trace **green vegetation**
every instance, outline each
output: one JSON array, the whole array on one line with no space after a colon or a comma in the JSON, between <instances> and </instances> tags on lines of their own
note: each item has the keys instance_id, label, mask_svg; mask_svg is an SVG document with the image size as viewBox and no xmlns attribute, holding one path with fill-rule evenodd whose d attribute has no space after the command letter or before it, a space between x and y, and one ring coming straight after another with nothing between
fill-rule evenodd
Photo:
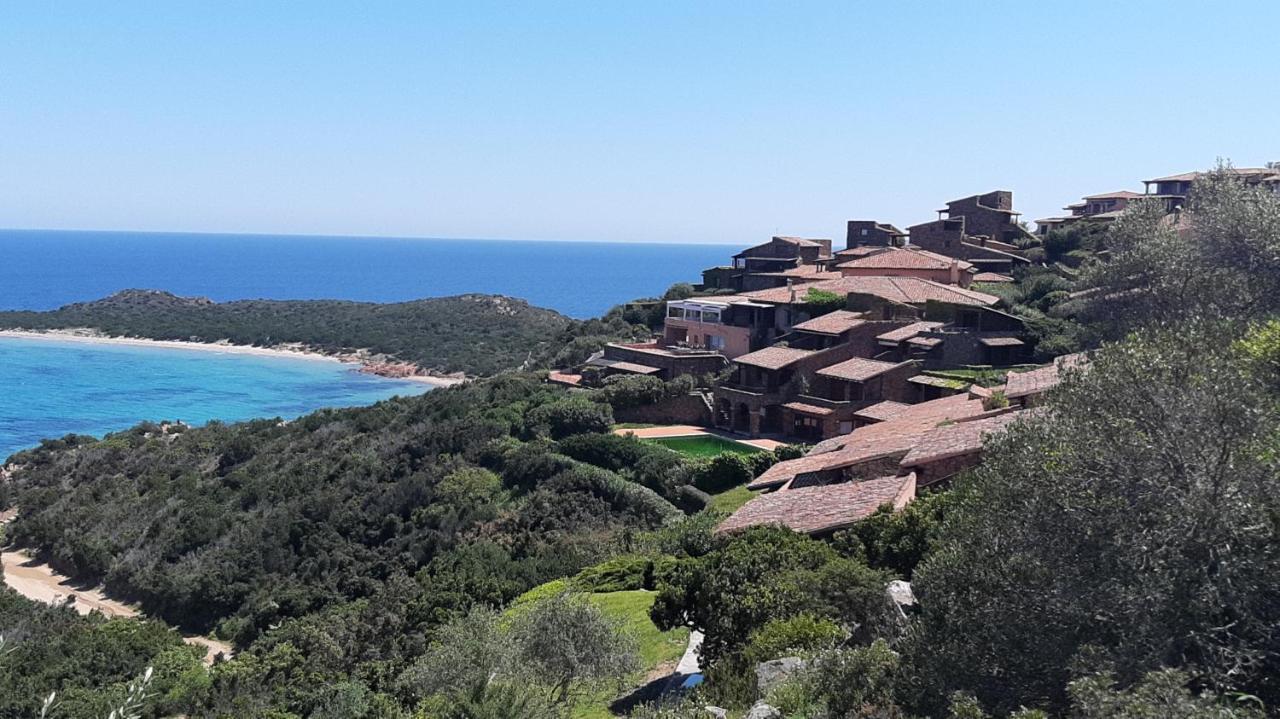
<instances>
[{"instance_id":1,"label":"green vegetation","mask_svg":"<svg viewBox=\"0 0 1280 719\"><path fill-rule=\"evenodd\" d=\"M1035 411L988 441L983 465L897 513L884 510L833 537L816 539L770 525L721 536L713 531L748 480L801 448L699 459L611 431L615 407L668 392L653 382L623 383L593 399L514 374L362 409L320 412L289 423L262 421L159 434L149 424L97 441L72 435L20 454L0 502L24 508L8 534L77 577L99 579L161 619L234 639L239 654L205 673L172 631L155 622L106 622L0 597L0 632L16 638L14 654L0 657L0 706L12 716L31 716L52 684L67 688L67 719L99 717L146 664L158 667L152 716L395 719L558 719L595 715L648 666L676 654L685 629L703 630L706 685L686 701L635 713L644 719L695 719L713 702L742 713L757 697L755 662L797 654L808 663L766 697L792 719L943 717L1255 719L1280 707L1280 495L1280 199L1217 175L1204 180L1176 225L1140 206L1098 237L1056 238L1037 249L1050 265L1024 272L1006 298L1042 323L1041 349L1102 342L1084 369L1071 370ZM887 581L910 578L918 605L898 606L886 593Z\"/></svg>"},{"instance_id":2,"label":"green vegetation","mask_svg":"<svg viewBox=\"0 0 1280 719\"><path fill-rule=\"evenodd\" d=\"M127 290L95 302L72 304L51 312L16 311L0 312L0 328L50 329L93 328L107 334L164 340L227 341L237 344L263 346L297 343L326 352L340 353L364 349L435 371L487 375L517 367L568 366L583 359L607 340L633 338L636 331L616 311L604 319L575 322L554 311L533 307L524 301L500 296L469 295L387 304L325 300L303 301L249 300L221 303L156 291Z\"/></svg>"},{"instance_id":3,"label":"green vegetation","mask_svg":"<svg viewBox=\"0 0 1280 719\"><path fill-rule=\"evenodd\" d=\"M747 489L745 485L741 485L711 495L711 501L708 506L713 511L727 515L731 514L754 497L756 493Z\"/></svg>"},{"instance_id":4,"label":"green vegetation","mask_svg":"<svg viewBox=\"0 0 1280 719\"><path fill-rule=\"evenodd\" d=\"M739 442L711 435L702 435L645 439L646 442L662 446L687 456L697 458L711 458L726 453L749 455L764 451L759 448Z\"/></svg>"}]
</instances>

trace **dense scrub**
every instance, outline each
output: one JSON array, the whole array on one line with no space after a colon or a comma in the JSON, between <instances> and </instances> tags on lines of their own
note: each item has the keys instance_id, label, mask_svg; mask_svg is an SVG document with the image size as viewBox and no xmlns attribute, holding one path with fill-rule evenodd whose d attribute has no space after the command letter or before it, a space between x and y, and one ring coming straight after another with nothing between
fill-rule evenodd
<instances>
[{"instance_id":1,"label":"dense scrub","mask_svg":"<svg viewBox=\"0 0 1280 719\"><path fill-rule=\"evenodd\" d=\"M636 332L616 313L604 320L574 321L551 310L534 307L521 300L498 296L468 295L386 304L330 300L287 301L248 300L219 303L154 291L128 290L98 301L68 305L52 312L14 311L0 312L0 328L51 329L94 328L107 334L165 340L228 341L237 344L267 346L294 342L332 353L364 349L436 371L486 375L517 367L562 366L581 355L580 361L610 338L629 338Z\"/></svg>"}]
</instances>

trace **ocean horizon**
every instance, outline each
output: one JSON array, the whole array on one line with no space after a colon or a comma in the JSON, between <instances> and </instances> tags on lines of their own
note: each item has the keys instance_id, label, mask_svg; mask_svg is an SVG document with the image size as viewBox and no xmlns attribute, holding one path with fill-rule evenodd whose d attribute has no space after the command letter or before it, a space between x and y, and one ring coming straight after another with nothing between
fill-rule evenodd
<instances>
[{"instance_id":1,"label":"ocean horizon","mask_svg":"<svg viewBox=\"0 0 1280 719\"><path fill-rule=\"evenodd\" d=\"M0 285L0 309L51 310L69 303L95 300L123 289L154 289L224 301L243 299L331 299L390 302L473 293L508 295L580 319L599 316L615 305L640 297L659 295L674 282L697 282L703 268L726 263L736 246L721 244L410 238L210 233L0 229L0 263L6 278Z\"/></svg>"}]
</instances>

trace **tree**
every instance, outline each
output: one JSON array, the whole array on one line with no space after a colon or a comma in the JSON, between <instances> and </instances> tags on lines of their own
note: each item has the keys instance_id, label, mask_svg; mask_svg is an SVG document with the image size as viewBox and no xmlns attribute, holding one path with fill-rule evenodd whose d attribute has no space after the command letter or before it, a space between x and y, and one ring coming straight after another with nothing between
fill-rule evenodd
<instances>
[{"instance_id":1,"label":"tree","mask_svg":"<svg viewBox=\"0 0 1280 719\"><path fill-rule=\"evenodd\" d=\"M555 439L561 439L575 434L608 432L613 424L612 412L609 405L578 398L567 398L541 405L527 414L527 425L533 433Z\"/></svg>"},{"instance_id":2,"label":"tree","mask_svg":"<svg viewBox=\"0 0 1280 719\"><path fill-rule=\"evenodd\" d=\"M576 691L585 685L620 680L639 669L638 648L634 638L625 632L619 623L609 618L583 595L565 592L555 595L524 609L518 608L511 629L511 637L516 647L516 657L524 670L550 688L557 703L572 703Z\"/></svg>"},{"instance_id":3,"label":"tree","mask_svg":"<svg viewBox=\"0 0 1280 719\"><path fill-rule=\"evenodd\" d=\"M1082 279L1082 286L1093 288L1091 298L1080 313L1100 337L1116 339L1136 327L1156 323L1171 325L1197 316L1244 323L1280 312L1280 197L1264 188L1246 186L1223 167L1199 177L1183 212L1169 216L1157 201L1141 202L1116 221L1106 237L1111 260L1091 266Z\"/></svg>"},{"instance_id":4,"label":"tree","mask_svg":"<svg viewBox=\"0 0 1280 719\"><path fill-rule=\"evenodd\" d=\"M904 650L934 708L950 688L972 691L984 704L1008 712L1022 705L1064 708L1072 671L1112 669L1123 684L1164 666L1187 667L1212 687L1253 692L1271 703L1280 698L1280 643L1273 629L1280 621L1280 499L1274 489L1280 477L1280 418L1275 399L1231 342L1231 328L1199 321L1170 331L1148 330L1098 353L1085 371L1071 373L1038 416L1016 423L990 443L972 484L961 486L943 527L939 549L916 570L914 588L924 611Z\"/></svg>"},{"instance_id":5,"label":"tree","mask_svg":"<svg viewBox=\"0 0 1280 719\"><path fill-rule=\"evenodd\" d=\"M663 630L686 625L704 632L701 657L709 666L723 660L740 661L750 635L770 622L804 614L835 621L847 632L878 619L886 607L883 590L888 577L854 560L843 558L827 544L776 526L761 526L717 540L716 548L705 556L683 560L666 576L651 611L651 619Z\"/></svg>"}]
</instances>

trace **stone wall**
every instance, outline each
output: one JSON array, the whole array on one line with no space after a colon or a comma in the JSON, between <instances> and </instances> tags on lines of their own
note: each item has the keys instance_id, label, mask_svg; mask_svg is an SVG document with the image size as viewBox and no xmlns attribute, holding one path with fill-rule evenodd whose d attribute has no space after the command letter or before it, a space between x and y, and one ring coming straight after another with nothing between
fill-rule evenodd
<instances>
[{"instance_id":1,"label":"stone wall","mask_svg":"<svg viewBox=\"0 0 1280 719\"><path fill-rule=\"evenodd\" d=\"M711 411L701 395L695 393L663 400L656 404L618 409L614 411L615 421L622 423L683 424L701 426L711 426Z\"/></svg>"}]
</instances>

